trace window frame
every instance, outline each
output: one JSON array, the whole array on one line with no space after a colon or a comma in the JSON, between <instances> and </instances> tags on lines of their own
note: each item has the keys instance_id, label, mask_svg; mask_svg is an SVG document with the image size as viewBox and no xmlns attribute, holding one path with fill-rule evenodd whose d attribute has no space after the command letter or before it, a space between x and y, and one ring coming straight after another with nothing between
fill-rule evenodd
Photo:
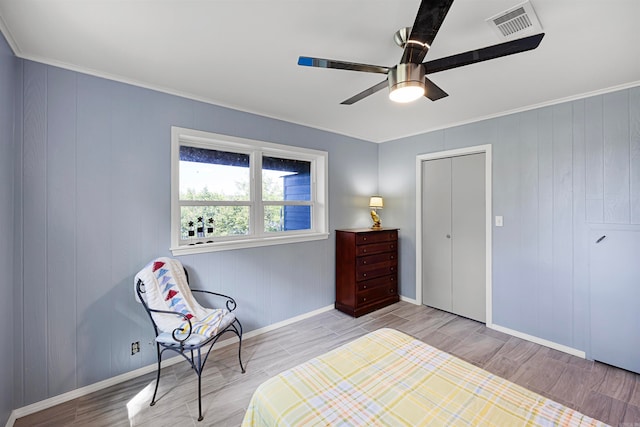
<instances>
[{"instance_id":1,"label":"window frame","mask_svg":"<svg viewBox=\"0 0 640 427\"><path fill-rule=\"evenodd\" d=\"M256 140L172 126L171 133L171 250L174 256L246 248L320 240L328 238L328 152ZM250 154L250 193L248 201L191 201L182 204L179 199L179 165L181 144L201 148ZM234 205L249 206L249 234L243 235L217 237L212 243L185 244L181 237L181 205L198 206L230 206ZM311 163L311 193L309 201L262 201L262 156L307 161ZM277 232L268 232L264 230L264 206L281 206L294 205L311 206L311 228L306 230L293 230Z\"/></svg>"}]
</instances>

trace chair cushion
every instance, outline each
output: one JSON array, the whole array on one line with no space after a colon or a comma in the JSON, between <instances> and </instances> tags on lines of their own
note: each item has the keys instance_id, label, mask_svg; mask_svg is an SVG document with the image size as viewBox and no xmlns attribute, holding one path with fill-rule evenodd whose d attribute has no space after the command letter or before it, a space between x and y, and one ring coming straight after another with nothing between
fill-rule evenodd
<instances>
[{"instance_id":1,"label":"chair cushion","mask_svg":"<svg viewBox=\"0 0 640 427\"><path fill-rule=\"evenodd\" d=\"M236 318L234 314L225 309L215 309L206 317L199 321L192 321L192 333L188 340L183 344L195 346L199 344L222 331L230 325ZM163 344L176 344L171 332L163 332L156 337L156 341ZM178 339L183 339L188 336L189 328L189 321L182 324L180 333L175 334Z\"/></svg>"},{"instance_id":2,"label":"chair cushion","mask_svg":"<svg viewBox=\"0 0 640 427\"><path fill-rule=\"evenodd\" d=\"M162 332L156 337L155 341L161 344L168 345L177 345L178 343L174 339L171 333L166 332ZM209 338L201 335L193 334L184 342L184 346L197 346ZM182 334L180 333L175 335L179 339L183 339L187 337L187 334Z\"/></svg>"}]
</instances>

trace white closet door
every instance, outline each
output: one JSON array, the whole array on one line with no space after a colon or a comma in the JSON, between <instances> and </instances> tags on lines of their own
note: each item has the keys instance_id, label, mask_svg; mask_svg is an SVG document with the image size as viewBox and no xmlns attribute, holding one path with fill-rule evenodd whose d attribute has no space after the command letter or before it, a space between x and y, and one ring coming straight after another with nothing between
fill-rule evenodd
<instances>
[{"instance_id":1,"label":"white closet door","mask_svg":"<svg viewBox=\"0 0 640 427\"><path fill-rule=\"evenodd\" d=\"M482 322L486 320L485 249L485 153L422 161L422 294L423 304L458 314Z\"/></svg>"},{"instance_id":2,"label":"white closet door","mask_svg":"<svg viewBox=\"0 0 640 427\"><path fill-rule=\"evenodd\" d=\"M423 304L447 311L452 311L451 266L451 158L445 158L422 162L422 279L422 292Z\"/></svg>"},{"instance_id":3,"label":"white closet door","mask_svg":"<svg viewBox=\"0 0 640 427\"><path fill-rule=\"evenodd\" d=\"M590 299L591 355L594 359L635 372L640 374L640 231L619 229L610 229L606 230L592 230L590 234L591 241L590 252Z\"/></svg>"},{"instance_id":4,"label":"white closet door","mask_svg":"<svg viewBox=\"0 0 640 427\"><path fill-rule=\"evenodd\" d=\"M452 274L453 312L478 321L485 322L486 316L486 309L485 296L486 292L485 277L486 264L485 257L485 229L486 225L485 194L485 153L469 155L452 158Z\"/></svg>"}]
</instances>

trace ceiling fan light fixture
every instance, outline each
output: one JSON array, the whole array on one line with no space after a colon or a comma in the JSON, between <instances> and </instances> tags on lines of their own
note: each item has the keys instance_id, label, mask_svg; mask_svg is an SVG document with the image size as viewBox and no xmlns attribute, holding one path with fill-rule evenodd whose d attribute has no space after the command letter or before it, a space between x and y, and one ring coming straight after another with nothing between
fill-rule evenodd
<instances>
[{"instance_id":1,"label":"ceiling fan light fixture","mask_svg":"<svg viewBox=\"0 0 640 427\"><path fill-rule=\"evenodd\" d=\"M407 103L412 102L422 97L425 93L425 89L424 84L420 84L419 82L405 82L399 84L389 92L389 99L395 102L400 103Z\"/></svg>"},{"instance_id":2,"label":"ceiling fan light fixture","mask_svg":"<svg viewBox=\"0 0 640 427\"><path fill-rule=\"evenodd\" d=\"M400 64L395 68L390 70L388 75L389 87L389 99L395 102L402 103L406 103L414 101L425 95L426 90L425 85L425 70L423 64L404 63L406 64Z\"/></svg>"}]
</instances>

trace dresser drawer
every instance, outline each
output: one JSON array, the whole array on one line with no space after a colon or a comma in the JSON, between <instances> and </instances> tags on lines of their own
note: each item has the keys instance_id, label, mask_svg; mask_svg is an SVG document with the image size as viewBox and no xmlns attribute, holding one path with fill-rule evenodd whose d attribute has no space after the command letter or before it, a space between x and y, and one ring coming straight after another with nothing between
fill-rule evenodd
<instances>
[{"instance_id":1,"label":"dresser drawer","mask_svg":"<svg viewBox=\"0 0 640 427\"><path fill-rule=\"evenodd\" d=\"M362 306L375 303L376 302L396 295L396 291L395 287L383 286L384 287L379 287L358 293L357 300L357 306Z\"/></svg>"},{"instance_id":2,"label":"dresser drawer","mask_svg":"<svg viewBox=\"0 0 640 427\"><path fill-rule=\"evenodd\" d=\"M361 233L356 235L356 245L359 245L397 240L397 230L391 230L389 231L379 231L367 233Z\"/></svg>"},{"instance_id":3,"label":"dresser drawer","mask_svg":"<svg viewBox=\"0 0 640 427\"><path fill-rule=\"evenodd\" d=\"M394 261L390 261L369 266L358 266L356 269L356 281L368 280L371 279L396 273L397 271L397 260L392 260Z\"/></svg>"},{"instance_id":4,"label":"dresser drawer","mask_svg":"<svg viewBox=\"0 0 640 427\"><path fill-rule=\"evenodd\" d=\"M382 287L391 288L397 289L397 273L394 274L365 281L357 282L357 291L359 295L361 292Z\"/></svg>"},{"instance_id":5,"label":"dresser drawer","mask_svg":"<svg viewBox=\"0 0 640 427\"><path fill-rule=\"evenodd\" d=\"M388 242L362 245L356 246L356 256L360 256L396 251L397 249L397 241L390 241Z\"/></svg>"},{"instance_id":6,"label":"dresser drawer","mask_svg":"<svg viewBox=\"0 0 640 427\"><path fill-rule=\"evenodd\" d=\"M397 260L397 251L388 252L375 255L363 256L356 258L356 264L358 267L363 266L368 266L386 262L389 261Z\"/></svg>"}]
</instances>

